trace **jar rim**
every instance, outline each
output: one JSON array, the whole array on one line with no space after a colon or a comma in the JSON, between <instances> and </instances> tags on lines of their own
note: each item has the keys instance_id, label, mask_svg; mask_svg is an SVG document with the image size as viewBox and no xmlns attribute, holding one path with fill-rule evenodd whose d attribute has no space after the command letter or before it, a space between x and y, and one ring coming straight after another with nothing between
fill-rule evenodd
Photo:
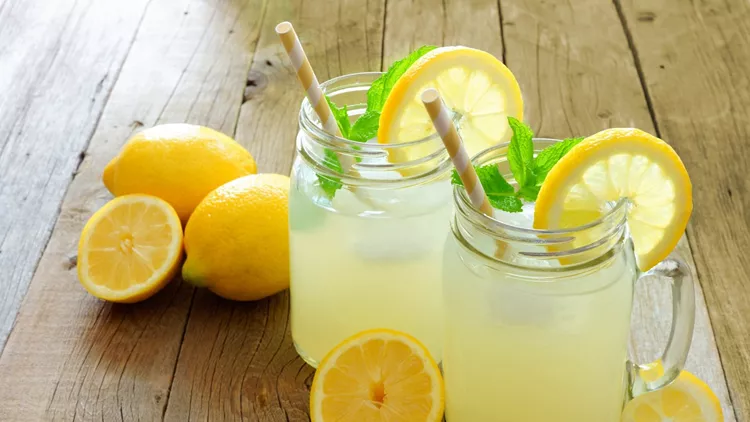
<instances>
[{"instance_id":1,"label":"jar rim","mask_svg":"<svg viewBox=\"0 0 750 422\"><path fill-rule=\"evenodd\" d=\"M604 214L594 221L576 227L559 229L538 229L513 225L496 219L496 218L485 215L474 207L465 189L460 186L454 186L454 202L464 210L466 215L477 221L482 222L491 227L497 227L505 230L516 231L520 233L538 235L571 235L581 231L597 227L612 221L619 220L618 224L625 224L625 209L629 202L627 198L622 198L616 201ZM508 148L510 142L506 142L488 148L480 152L471 159L473 165L477 166L486 165L490 155L496 153L499 149ZM563 140L552 138L541 138L533 138L533 142L544 142L555 143L560 142Z\"/></svg>"},{"instance_id":2,"label":"jar rim","mask_svg":"<svg viewBox=\"0 0 750 422\"><path fill-rule=\"evenodd\" d=\"M316 123L317 116L306 95L301 101L299 118L300 124L304 124L305 128L313 132L318 136L322 138L334 140L339 143L353 147L361 146L362 142L355 141L338 136L330 134L323 129L322 126ZM384 72L357 72L338 76L320 83L320 86L324 94L327 94L331 86L351 78L366 76L370 76L374 79L384 74ZM376 144L384 149L389 149L415 146L438 139L438 133L434 130L431 134L420 139L397 143L381 144ZM344 89L348 87L343 87L339 89Z\"/></svg>"},{"instance_id":3,"label":"jar rim","mask_svg":"<svg viewBox=\"0 0 750 422\"><path fill-rule=\"evenodd\" d=\"M606 212L594 221L575 227L556 229L536 229L532 227L524 227L486 215L474 208L464 187L454 186L454 197L455 213L452 225L455 238L475 252L489 259L512 265L525 265L513 263L513 259L505 255L509 253L536 260L565 260L564 268L587 266L598 259L627 236L626 215L630 204L626 197L613 202ZM485 165L506 159L509 143L504 143L486 149L472 158L472 165ZM473 243L464 233L467 230L472 230L477 234L511 246L502 254L485 251ZM557 139L545 138L534 138L535 152L540 151L539 145L550 145L561 141ZM585 243L575 241L585 239Z\"/></svg>"},{"instance_id":4,"label":"jar rim","mask_svg":"<svg viewBox=\"0 0 750 422\"><path fill-rule=\"evenodd\" d=\"M367 142L359 142L330 134L323 129L309 101L306 96L301 102L298 121L301 129L313 143L336 154L358 158L351 168L357 172L346 171L339 173L321 164L321 154L315 154L298 141L298 152L314 167L316 172L339 179L345 184L395 187L411 185L448 174L452 166L449 156L436 131L421 139L404 142L383 144ZM360 72L338 76L320 84L324 94L331 94L332 99L339 94L356 91L366 91L374 80L381 76L384 72ZM435 144L435 150L429 153L407 161L387 161L388 156L397 154L410 148L432 146L427 144ZM370 174L379 172L398 171L403 177L393 179L361 176L360 171ZM375 159L380 158L380 163L361 159L366 158ZM364 104L354 104L359 107ZM382 158L386 158L384 163Z\"/></svg>"}]
</instances>

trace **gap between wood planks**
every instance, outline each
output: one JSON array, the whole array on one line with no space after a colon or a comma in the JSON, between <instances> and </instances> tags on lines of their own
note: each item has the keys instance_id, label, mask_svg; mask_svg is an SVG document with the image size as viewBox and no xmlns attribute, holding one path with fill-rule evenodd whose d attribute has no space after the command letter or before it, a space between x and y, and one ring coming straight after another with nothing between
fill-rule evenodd
<instances>
[{"instance_id":1,"label":"gap between wood planks","mask_svg":"<svg viewBox=\"0 0 750 422\"><path fill-rule=\"evenodd\" d=\"M641 61L627 17L622 4L622 0L612 0L617 11L618 17L621 23L630 48L643 92L654 127L657 136L662 138L662 134L660 128L651 93L649 92L648 85ZM731 411L730 417L734 420L740 420L739 410L733 405L738 399L733 395L737 394L731 389L728 389L727 399L729 403L724 403L723 408L724 412ZM693 251L700 247L692 237L689 230L684 235L688 245L686 249L690 252L691 259L695 260ZM725 380L727 379L727 373L724 362L725 358L720 348L716 346L716 351L722 364L721 370ZM646 22L653 22L657 16L652 12L644 12L637 19ZM693 276L697 278L698 284L702 288L700 281L704 280L704 275L701 268L696 264ZM702 303L696 303L696 308L699 309L701 304L708 310L708 304L703 294L696 295L696 300ZM710 312L707 313L708 325L711 331L711 335L715 337L712 318Z\"/></svg>"}]
</instances>

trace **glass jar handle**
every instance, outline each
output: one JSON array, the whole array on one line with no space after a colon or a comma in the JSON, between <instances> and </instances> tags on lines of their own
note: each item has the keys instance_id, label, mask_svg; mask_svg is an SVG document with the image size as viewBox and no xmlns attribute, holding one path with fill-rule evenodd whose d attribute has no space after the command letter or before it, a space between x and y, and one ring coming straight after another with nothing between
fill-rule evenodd
<instances>
[{"instance_id":1,"label":"glass jar handle","mask_svg":"<svg viewBox=\"0 0 750 422\"><path fill-rule=\"evenodd\" d=\"M655 276L669 279L672 287L672 321L670 335L665 349L660 359L649 364L643 365L629 362L630 386L630 396L635 397L667 386L678 377L684 366L692 339L695 316L695 294L692 276L688 267L682 260L670 257L643 274L639 277L638 281Z\"/></svg>"}]
</instances>

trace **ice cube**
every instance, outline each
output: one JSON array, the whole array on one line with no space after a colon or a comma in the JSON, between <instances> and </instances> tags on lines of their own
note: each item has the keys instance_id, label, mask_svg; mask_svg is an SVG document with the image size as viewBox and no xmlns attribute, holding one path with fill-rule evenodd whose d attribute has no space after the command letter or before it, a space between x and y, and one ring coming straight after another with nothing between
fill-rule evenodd
<instances>
[{"instance_id":1,"label":"ice cube","mask_svg":"<svg viewBox=\"0 0 750 422\"><path fill-rule=\"evenodd\" d=\"M350 216L356 216L365 213L370 208L352 192L346 189L340 189L336 192L332 202L332 208L338 213Z\"/></svg>"},{"instance_id":2,"label":"ice cube","mask_svg":"<svg viewBox=\"0 0 750 422\"><path fill-rule=\"evenodd\" d=\"M500 210L494 209L493 217L499 221L512 226L522 228L533 228L534 214L534 203L529 203L523 202L522 211L517 213L511 213Z\"/></svg>"}]
</instances>

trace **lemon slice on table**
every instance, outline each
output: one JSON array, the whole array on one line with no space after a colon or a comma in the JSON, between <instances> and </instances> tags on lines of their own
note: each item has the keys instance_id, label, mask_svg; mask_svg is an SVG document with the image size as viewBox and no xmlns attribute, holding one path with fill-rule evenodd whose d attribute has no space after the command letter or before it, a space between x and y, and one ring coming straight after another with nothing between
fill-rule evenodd
<instances>
[{"instance_id":1,"label":"lemon slice on table","mask_svg":"<svg viewBox=\"0 0 750 422\"><path fill-rule=\"evenodd\" d=\"M639 268L644 271L649 269L668 256L683 234L692 210L692 187L687 171L675 151L666 142L638 129L615 128L604 130L587 138L573 148L552 168L541 187L535 206L534 227L540 229L572 228L591 222L604 215L615 201L625 197L628 201L627 220ZM584 239L576 238L577 247L590 243L594 239Z\"/></svg>"},{"instance_id":2,"label":"lemon slice on table","mask_svg":"<svg viewBox=\"0 0 750 422\"><path fill-rule=\"evenodd\" d=\"M362 332L351 337L337 346L321 361L312 384L310 400L311 418L313 422L353 421L408 421L412 422L441 421L444 409L444 389L441 374L435 362L425 347L412 336L389 329L376 329Z\"/></svg>"},{"instance_id":3,"label":"lemon slice on table","mask_svg":"<svg viewBox=\"0 0 750 422\"><path fill-rule=\"evenodd\" d=\"M92 216L83 229L78 248L78 273L80 283L93 295L101 299L115 302L130 303L146 299L156 293L168 283L177 272L182 254L182 243L183 235L180 220L175 210L165 201L149 195L133 194L119 197L109 202Z\"/></svg>"},{"instance_id":4,"label":"lemon slice on table","mask_svg":"<svg viewBox=\"0 0 750 422\"><path fill-rule=\"evenodd\" d=\"M447 107L453 111L458 131L462 136L469 157L491 146L510 140L512 133L507 122L507 115L522 120L523 106L520 88L513 74L501 61L485 51L460 46L437 48L421 57L400 77L387 97L380 117L377 138L379 143L401 143L422 139L436 131L419 97L426 88L437 88ZM434 150L434 146L422 145L393 151L394 156L391 161L407 161L426 156Z\"/></svg>"},{"instance_id":5,"label":"lemon slice on table","mask_svg":"<svg viewBox=\"0 0 750 422\"><path fill-rule=\"evenodd\" d=\"M637 397L626 405L620 422L724 422L723 414L719 400L705 383L687 371L683 371L674 383L662 389Z\"/></svg>"}]
</instances>

